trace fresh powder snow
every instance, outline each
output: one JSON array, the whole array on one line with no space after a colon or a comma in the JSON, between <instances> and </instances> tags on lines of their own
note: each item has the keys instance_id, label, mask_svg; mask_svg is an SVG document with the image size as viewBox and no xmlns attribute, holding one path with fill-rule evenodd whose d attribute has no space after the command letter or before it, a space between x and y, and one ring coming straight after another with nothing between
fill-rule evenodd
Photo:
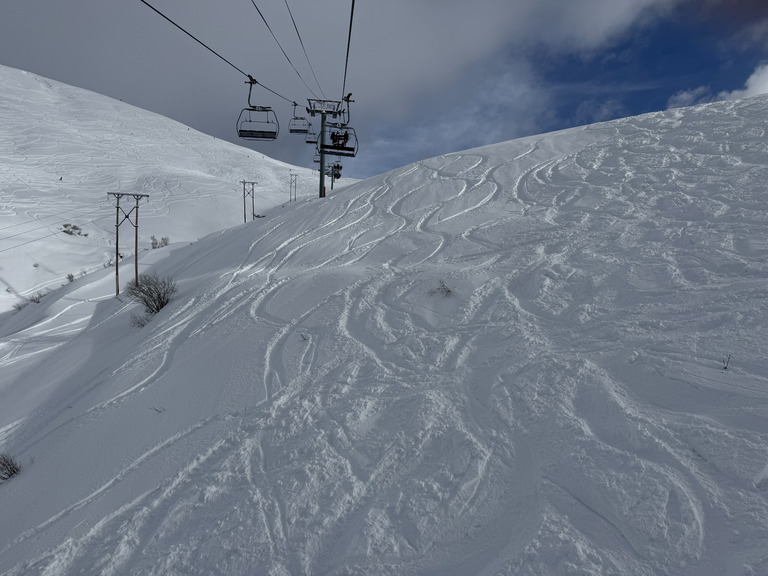
<instances>
[{"instance_id":1,"label":"fresh powder snow","mask_svg":"<svg viewBox=\"0 0 768 576\"><path fill-rule=\"evenodd\" d=\"M0 486L0 575L535 575L754 576L768 573L768 195L768 97L661 112L537 136L428 159L315 197L311 175L121 103L3 67L0 109L0 249L31 242L0 253L0 279L11 289L7 301L47 287L39 302L7 308L0 319L0 451L16 458L22 472ZM141 329L130 321L141 306L115 294L114 268L100 266L114 248L114 208L106 193L119 190L150 193L138 266L176 280L176 297ZM261 218L242 223L241 179L261 180ZM90 236L30 230L50 214L62 214ZM300 200L288 205L288 170L301 172ZM68 283L50 255L88 271ZM170 246L151 250L149 235L170 236ZM132 277L132 256L119 263L124 283Z\"/></svg>"}]
</instances>

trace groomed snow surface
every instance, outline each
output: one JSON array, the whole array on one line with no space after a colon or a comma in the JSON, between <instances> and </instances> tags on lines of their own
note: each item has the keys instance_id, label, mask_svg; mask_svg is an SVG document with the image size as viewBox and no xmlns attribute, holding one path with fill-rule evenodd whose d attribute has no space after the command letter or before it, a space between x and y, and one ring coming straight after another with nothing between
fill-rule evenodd
<instances>
[{"instance_id":1,"label":"groomed snow surface","mask_svg":"<svg viewBox=\"0 0 768 576\"><path fill-rule=\"evenodd\" d=\"M325 200L311 198L267 211L265 217L201 239L140 253L140 267L177 279L177 297L142 329L130 325L138 305L114 296L114 269L91 273L2 319L0 326L0 448L22 464L21 474L0 486L0 573L11 575L536 575L643 575L724 576L768 574L768 392L766 307L768 300L768 97L629 118L432 158L337 190ZM53 163L68 181L69 160L55 149L25 160L28 169ZM190 165L189 182L205 181L210 165ZM125 158L104 173L145 170ZM83 186L98 173L83 169Z\"/></svg>"}]
</instances>

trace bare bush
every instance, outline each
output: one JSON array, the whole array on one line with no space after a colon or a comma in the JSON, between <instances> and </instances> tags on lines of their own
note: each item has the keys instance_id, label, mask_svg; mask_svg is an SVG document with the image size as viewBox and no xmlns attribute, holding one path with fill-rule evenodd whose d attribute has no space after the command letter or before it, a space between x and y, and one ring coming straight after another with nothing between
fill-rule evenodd
<instances>
[{"instance_id":1,"label":"bare bush","mask_svg":"<svg viewBox=\"0 0 768 576\"><path fill-rule=\"evenodd\" d=\"M152 249L155 249L167 246L169 243L169 237L161 237L160 241L153 234L151 237L151 245Z\"/></svg>"},{"instance_id":2,"label":"bare bush","mask_svg":"<svg viewBox=\"0 0 768 576\"><path fill-rule=\"evenodd\" d=\"M128 296L141 303L144 307L147 314L155 314L161 310L170 300L177 290L175 281L169 277L160 277L153 273L139 274L138 279L130 282L127 287L127 292Z\"/></svg>"},{"instance_id":3,"label":"bare bush","mask_svg":"<svg viewBox=\"0 0 768 576\"><path fill-rule=\"evenodd\" d=\"M27 297L27 300L34 303L40 303L44 296L45 296L45 292L39 291Z\"/></svg>"},{"instance_id":4,"label":"bare bush","mask_svg":"<svg viewBox=\"0 0 768 576\"><path fill-rule=\"evenodd\" d=\"M16 461L10 456L6 454L0 454L0 482L8 480L19 473L20 467Z\"/></svg>"},{"instance_id":5,"label":"bare bush","mask_svg":"<svg viewBox=\"0 0 768 576\"><path fill-rule=\"evenodd\" d=\"M79 226L68 223L64 223L61 229L62 232L71 236L82 236L87 237L88 235L87 233L83 233L82 229Z\"/></svg>"},{"instance_id":6,"label":"bare bush","mask_svg":"<svg viewBox=\"0 0 768 576\"><path fill-rule=\"evenodd\" d=\"M443 297L450 297L453 293L451 289L445 284L443 280L440 280L437 287L429 290L428 294L431 296L439 295Z\"/></svg>"},{"instance_id":7,"label":"bare bush","mask_svg":"<svg viewBox=\"0 0 768 576\"><path fill-rule=\"evenodd\" d=\"M131 325L138 328L144 327L148 323L151 318L151 314L143 314L131 313L130 319L131 321Z\"/></svg>"},{"instance_id":8,"label":"bare bush","mask_svg":"<svg viewBox=\"0 0 768 576\"><path fill-rule=\"evenodd\" d=\"M45 292L39 291L27 297L22 297L21 301L14 304L13 306L16 311L19 311L23 309L31 303L40 303L46 294Z\"/></svg>"}]
</instances>

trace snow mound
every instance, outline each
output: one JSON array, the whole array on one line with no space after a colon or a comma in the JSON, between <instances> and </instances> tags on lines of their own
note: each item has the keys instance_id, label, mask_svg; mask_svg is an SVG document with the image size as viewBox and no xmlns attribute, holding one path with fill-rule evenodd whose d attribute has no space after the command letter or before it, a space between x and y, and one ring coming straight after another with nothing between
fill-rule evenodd
<instances>
[{"instance_id":1,"label":"snow mound","mask_svg":"<svg viewBox=\"0 0 768 576\"><path fill-rule=\"evenodd\" d=\"M179 295L143 329L130 327L131 303L111 297L110 278L85 280L74 289L26 308L0 325L0 447L19 459L23 472L0 488L0 541L0 572L15 576L41 574L159 574L644 575L765 574L768 570L768 379L765 367L768 263L767 140L768 97L647 115L445 155L351 185L332 197L269 213L259 221L164 252L152 251L143 263L177 279Z\"/></svg>"}]
</instances>

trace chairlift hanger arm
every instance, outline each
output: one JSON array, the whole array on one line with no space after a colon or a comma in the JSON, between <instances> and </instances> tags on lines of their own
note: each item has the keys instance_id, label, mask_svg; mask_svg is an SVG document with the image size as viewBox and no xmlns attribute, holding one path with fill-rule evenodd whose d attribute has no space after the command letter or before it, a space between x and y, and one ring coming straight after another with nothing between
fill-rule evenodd
<instances>
[{"instance_id":1,"label":"chairlift hanger arm","mask_svg":"<svg viewBox=\"0 0 768 576\"><path fill-rule=\"evenodd\" d=\"M248 80L244 83L249 84L248 103L249 107L253 108L254 106L251 101L252 89L254 85L259 83L249 74L248 75Z\"/></svg>"},{"instance_id":2,"label":"chairlift hanger arm","mask_svg":"<svg viewBox=\"0 0 768 576\"><path fill-rule=\"evenodd\" d=\"M350 111L350 103L356 102L355 101L351 99L352 94L350 91L343 99L343 101L347 104L346 109L346 119L345 123L347 124L350 123L351 114Z\"/></svg>"},{"instance_id":3,"label":"chairlift hanger arm","mask_svg":"<svg viewBox=\"0 0 768 576\"><path fill-rule=\"evenodd\" d=\"M279 93L269 88L263 84L257 81L252 75L243 73L249 78L244 82L249 85L249 106L250 104L250 99L253 86L257 84L267 91L292 104L295 104L295 101L286 97Z\"/></svg>"}]
</instances>

